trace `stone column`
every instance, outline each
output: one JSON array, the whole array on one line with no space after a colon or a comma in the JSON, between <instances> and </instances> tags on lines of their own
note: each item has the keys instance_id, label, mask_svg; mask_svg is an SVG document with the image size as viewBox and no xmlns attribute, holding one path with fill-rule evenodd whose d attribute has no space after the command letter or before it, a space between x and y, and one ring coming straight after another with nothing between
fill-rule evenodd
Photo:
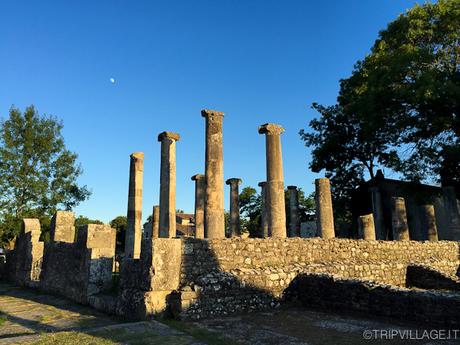
<instances>
[{"instance_id":1,"label":"stone column","mask_svg":"<svg viewBox=\"0 0 460 345\"><path fill-rule=\"evenodd\" d=\"M125 239L125 257L128 258L138 259L140 257L141 245L141 232L142 210L142 199L143 177L143 169L144 153L140 152L138 152L131 154L130 159L129 193L128 200L127 225Z\"/></svg>"},{"instance_id":2,"label":"stone column","mask_svg":"<svg viewBox=\"0 0 460 345\"><path fill-rule=\"evenodd\" d=\"M266 238L270 236L268 225L267 212L267 203L266 182L261 182L257 185L262 188L261 189L261 217L262 237Z\"/></svg>"},{"instance_id":3,"label":"stone column","mask_svg":"<svg viewBox=\"0 0 460 345\"><path fill-rule=\"evenodd\" d=\"M226 185L230 185L230 231L231 237L236 237L241 235L240 222L240 218L239 195L239 185L241 184L242 180L238 178L231 178L226 181Z\"/></svg>"},{"instance_id":4,"label":"stone column","mask_svg":"<svg viewBox=\"0 0 460 345\"><path fill-rule=\"evenodd\" d=\"M204 214L205 226L205 237L210 239L221 238L225 238L224 198L224 183L223 160L222 131L222 127L223 113L218 111L210 110L201 110L201 114L206 120L206 143L205 166L206 189L205 196L205 210Z\"/></svg>"},{"instance_id":5,"label":"stone column","mask_svg":"<svg viewBox=\"0 0 460 345\"><path fill-rule=\"evenodd\" d=\"M386 240L387 238L384 222L382 203L381 195L378 187L372 187L368 189L371 194L372 205L372 209L375 227L376 233L376 239L381 240Z\"/></svg>"},{"instance_id":6,"label":"stone column","mask_svg":"<svg viewBox=\"0 0 460 345\"><path fill-rule=\"evenodd\" d=\"M158 135L158 141L161 142L161 157L160 180L160 209L159 232L159 237L166 238L171 238L176 237L176 142L180 138L179 134L171 132L163 132Z\"/></svg>"},{"instance_id":7,"label":"stone column","mask_svg":"<svg viewBox=\"0 0 460 345\"><path fill-rule=\"evenodd\" d=\"M409 240L409 229L407 221L407 216L404 198L400 197L392 197L392 220L393 240Z\"/></svg>"},{"instance_id":8,"label":"stone column","mask_svg":"<svg viewBox=\"0 0 460 345\"><path fill-rule=\"evenodd\" d=\"M74 224L75 222L75 214L70 211L57 211L54 215L51 220L50 231L50 240L54 242L62 242L73 243L75 240L75 228Z\"/></svg>"},{"instance_id":9,"label":"stone column","mask_svg":"<svg viewBox=\"0 0 460 345\"><path fill-rule=\"evenodd\" d=\"M422 232L425 237L430 241L438 241L438 235L436 223L435 209L433 205L421 205L420 208L421 220Z\"/></svg>"},{"instance_id":10,"label":"stone column","mask_svg":"<svg viewBox=\"0 0 460 345\"><path fill-rule=\"evenodd\" d=\"M447 234L449 240L460 240L460 212L459 207L456 196L455 188L451 186L443 187L442 188L444 205L446 214L448 219Z\"/></svg>"},{"instance_id":11,"label":"stone column","mask_svg":"<svg viewBox=\"0 0 460 345\"><path fill-rule=\"evenodd\" d=\"M365 240L376 240L376 236L374 220L373 214L369 214L367 215L363 215L359 217L358 221L359 231L359 237Z\"/></svg>"},{"instance_id":12,"label":"stone column","mask_svg":"<svg viewBox=\"0 0 460 345\"><path fill-rule=\"evenodd\" d=\"M266 187L267 195L267 211L268 227L272 237L283 238L287 237L286 228L285 199L284 194L284 181L282 159L281 139L280 136L285 130L279 125L273 124L265 124L259 127L259 134L266 134L266 159L267 181Z\"/></svg>"},{"instance_id":13,"label":"stone column","mask_svg":"<svg viewBox=\"0 0 460 345\"><path fill-rule=\"evenodd\" d=\"M196 174L191 178L195 183L195 238L202 239L204 238L205 231L204 230L204 217L205 199L206 185L205 176L202 174Z\"/></svg>"},{"instance_id":14,"label":"stone column","mask_svg":"<svg viewBox=\"0 0 460 345\"><path fill-rule=\"evenodd\" d=\"M298 191L296 186L288 186L289 196L289 205L290 216L289 233L289 237L300 237L300 215L299 204Z\"/></svg>"},{"instance_id":15,"label":"stone column","mask_svg":"<svg viewBox=\"0 0 460 345\"><path fill-rule=\"evenodd\" d=\"M318 235L324 238L335 238L334 221L332 199L330 186L330 182L328 178L320 178L315 180L315 185L316 191L315 197L316 209L317 227Z\"/></svg>"},{"instance_id":16,"label":"stone column","mask_svg":"<svg viewBox=\"0 0 460 345\"><path fill-rule=\"evenodd\" d=\"M152 219L152 238L154 239L159 237L159 232L160 212L160 207L159 205L155 205L153 208Z\"/></svg>"}]
</instances>

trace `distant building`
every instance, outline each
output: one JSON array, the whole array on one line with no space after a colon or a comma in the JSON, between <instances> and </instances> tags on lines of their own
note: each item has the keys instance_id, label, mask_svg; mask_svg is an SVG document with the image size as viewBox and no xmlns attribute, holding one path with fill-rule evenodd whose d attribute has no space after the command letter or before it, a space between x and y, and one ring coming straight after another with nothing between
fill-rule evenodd
<instances>
[{"instance_id":1,"label":"distant building","mask_svg":"<svg viewBox=\"0 0 460 345\"><path fill-rule=\"evenodd\" d=\"M192 214L180 213L176 213L176 237L193 237L195 232L195 226L194 215ZM151 220L150 222L145 223L143 229L143 237L147 238L153 234L151 230L153 226Z\"/></svg>"},{"instance_id":2,"label":"distant building","mask_svg":"<svg viewBox=\"0 0 460 345\"><path fill-rule=\"evenodd\" d=\"M451 195L447 195L446 190L438 186L429 185L390 179L385 178L381 170L378 170L376 176L372 179L363 183L355 192L352 197L352 212L354 224L353 228L355 237L357 233L357 220L360 215L373 213L377 239L393 239L391 217L391 203L392 197L403 197L405 200L410 236L411 240L427 240L427 235L422 232L420 212L420 206L426 204L431 204L435 206L436 222L439 240L460 240L460 204L456 197Z\"/></svg>"}]
</instances>

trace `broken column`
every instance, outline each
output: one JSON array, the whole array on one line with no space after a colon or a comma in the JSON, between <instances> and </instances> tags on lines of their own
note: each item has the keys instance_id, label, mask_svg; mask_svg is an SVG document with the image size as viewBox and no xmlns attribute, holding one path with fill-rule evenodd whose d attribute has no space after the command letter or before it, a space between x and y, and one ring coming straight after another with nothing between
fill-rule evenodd
<instances>
[{"instance_id":1,"label":"broken column","mask_svg":"<svg viewBox=\"0 0 460 345\"><path fill-rule=\"evenodd\" d=\"M230 237L236 237L241 235L240 222L240 218L239 195L239 185L241 184L242 180L238 178L231 178L226 181L226 184L230 186Z\"/></svg>"},{"instance_id":2,"label":"broken column","mask_svg":"<svg viewBox=\"0 0 460 345\"><path fill-rule=\"evenodd\" d=\"M261 189L261 217L262 237L266 238L270 236L268 227L267 210L267 199L266 186L266 182L261 182L257 185L262 188Z\"/></svg>"},{"instance_id":3,"label":"broken column","mask_svg":"<svg viewBox=\"0 0 460 345\"><path fill-rule=\"evenodd\" d=\"M300 217L299 202L298 191L296 186L288 186L289 196L289 208L290 214L289 233L289 237L300 237Z\"/></svg>"},{"instance_id":4,"label":"broken column","mask_svg":"<svg viewBox=\"0 0 460 345\"><path fill-rule=\"evenodd\" d=\"M434 205L422 205L420 207L422 234L430 241L438 241L438 237L436 221L435 210Z\"/></svg>"},{"instance_id":5,"label":"broken column","mask_svg":"<svg viewBox=\"0 0 460 345\"><path fill-rule=\"evenodd\" d=\"M53 242L62 242L73 243L75 239L75 225L74 227L75 220L75 216L73 212L69 211L57 211L54 215L51 220L50 231L50 240Z\"/></svg>"},{"instance_id":6,"label":"broken column","mask_svg":"<svg viewBox=\"0 0 460 345\"><path fill-rule=\"evenodd\" d=\"M205 109L201 111L201 115L206 118L206 143L205 166L205 174L206 182L204 222L205 226L205 237L210 239L219 238L225 238L224 198L224 183L223 160L222 133L222 127L223 113L218 111Z\"/></svg>"},{"instance_id":7,"label":"broken column","mask_svg":"<svg viewBox=\"0 0 460 345\"><path fill-rule=\"evenodd\" d=\"M191 178L195 183L195 238L202 239L204 238L204 217L205 197L206 187L205 176L202 174L196 174Z\"/></svg>"},{"instance_id":8,"label":"broken column","mask_svg":"<svg viewBox=\"0 0 460 345\"><path fill-rule=\"evenodd\" d=\"M328 178L320 178L315 180L315 189L316 187L315 196L316 209L317 227L318 235L323 238L335 238L334 221L332 199L330 186L330 182Z\"/></svg>"},{"instance_id":9,"label":"broken column","mask_svg":"<svg viewBox=\"0 0 460 345\"><path fill-rule=\"evenodd\" d=\"M160 180L160 210L159 233L159 237L166 238L171 238L176 237L176 143L180 137L178 133L168 132L161 132L158 137L158 141L161 142L161 157Z\"/></svg>"},{"instance_id":10,"label":"broken column","mask_svg":"<svg viewBox=\"0 0 460 345\"><path fill-rule=\"evenodd\" d=\"M125 257L137 259L140 257L141 245L141 232L142 210L142 199L143 177L143 169L144 153L140 152L131 154L130 159L129 191L128 200L127 223L125 242Z\"/></svg>"},{"instance_id":11,"label":"broken column","mask_svg":"<svg viewBox=\"0 0 460 345\"><path fill-rule=\"evenodd\" d=\"M376 239L381 240L386 240L387 236L384 223L383 210L382 203L381 194L378 187L370 187L369 191L371 195L372 207L373 216L375 225L376 235Z\"/></svg>"},{"instance_id":12,"label":"broken column","mask_svg":"<svg viewBox=\"0 0 460 345\"><path fill-rule=\"evenodd\" d=\"M266 159L267 181L266 187L267 193L267 201L268 227L272 237L283 238L287 237L286 228L285 199L284 194L284 181L282 159L281 139L280 136L284 131L282 126L274 124L265 124L259 127L259 134L266 134Z\"/></svg>"},{"instance_id":13,"label":"broken column","mask_svg":"<svg viewBox=\"0 0 460 345\"><path fill-rule=\"evenodd\" d=\"M392 206L391 210L392 216L392 222L393 240L409 240L409 229L407 221L407 216L404 198L400 197L393 197L391 206Z\"/></svg>"},{"instance_id":14,"label":"broken column","mask_svg":"<svg viewBox=\"0 0 460 345\"><path fill-rule=\"evenodd\" d=\"M376 240L376 236L374 220L373 214L367 214L369 215L364 215L360 216L358 220L358 224L359 238L361 238L365 240Z\"/></svg>"},{"instance_id":15,"label":"broken column","mask_svg":"<svg viewBox=\"0 0 460 345\"><path fill-rule=\"evenodd\" d=\"M447 230L448 240L460 240L460 208L457 200L455 188L451 186L442 187L443 197L445 212L447 216L448 220Z\"/></svg>"}]
</instances>

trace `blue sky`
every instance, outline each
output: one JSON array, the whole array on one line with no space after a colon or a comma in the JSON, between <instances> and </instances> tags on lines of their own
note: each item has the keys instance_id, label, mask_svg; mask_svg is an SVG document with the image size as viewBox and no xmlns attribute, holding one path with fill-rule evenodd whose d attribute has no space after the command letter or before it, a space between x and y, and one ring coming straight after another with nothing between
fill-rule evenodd
<instances>
[{"instance_id":1,"label":"blue sky","mask_svg":"<svg viewBox=\"0 0 460 345\"><path fill-rule=\"evenodd\" d=\"M182 138L177 144L177 207L192 213L194 202L194 184L189 177L204 170L204 119L199 115L202 108L224 111L224 178L238 177L243 179L243 186L255 186L265 179L265 140L256 132L259 125L268 122L281 124L286 130L282 137L285 184L299 186L308 193L313 190L314 179L320 176L309 171L310 154L297 133L318 115L310 108L311 103L334 104L338 90L338 81L349 76L354 63L368 52L381 28L417 2L399 0L307 1L231 0L211 1L4 1L0 2L0 117L5 118L12 104L22 109L33 103L39 112L57 116L65 122L63 132L68 148L78 153L84 172L79 182L88 185L93 193L90 199L76 208L76 213L107 222L116 216L126 214L130 152L141 151L145 153L143 210L145 219L159 199L160 146L156 135L165 130L179 132ZM227 209L229 193L225 185Z\"/></svg>"}]
</instances>

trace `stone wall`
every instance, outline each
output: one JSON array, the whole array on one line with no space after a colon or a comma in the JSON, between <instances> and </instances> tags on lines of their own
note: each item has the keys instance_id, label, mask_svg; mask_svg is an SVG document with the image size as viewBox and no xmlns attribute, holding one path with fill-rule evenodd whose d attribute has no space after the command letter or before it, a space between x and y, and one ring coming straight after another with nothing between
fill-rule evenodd
<instances>
[{"instance_id":1,"label":"stone wall","mask_svg":"<svg viewBox=\"0 0 460 345\"><path fill-rule=\"evenodd\" d=\"M344 279L326 274L300 274L292 283L285 295L290 299L298 299L305 306L310 308L343 311L357 311L369 314L422 322L433 327L458 328L460 324L458 313L460 309L460 295L442 291L435 291L414 290L386 285L382 285L356 280Z\"/></svg>"},{"instance_id":2,"label":"stone wall","mask_svg":"<svg viewBox=\"0 0 460 345\"><path fill-rule=\"evenodd\" d=\"M182 308L180 312L181 316L187 318L197 318L246 310L273 307L283 296L284 291L300 273L331 273L344 278L355 278L403 287L406 283L406 269L411 264L417 263L437 270L448 276L455 276L459 263L459 246L457 242L373 241L338 239L303 239L299 238L275 239L227 239L206 241L193 239L182 239L181 279L179 288Z\"/></svg>"},{"instance_id":3,"label":"stone wall","mask_svg":"<svg viewBox=\"0 0 460 345\"><path fill-rule=\"evenodd\" d=\"M88 297L109 289L112 283L112 275L113 261L115 253L115 230L105 225L99 225L91 224L79 228L77 243L55 242L50 242L45 245L41 276L40 277L40 288L45 291L60 294L84 304L88 303Z\"/></svg>"}]
</instances>

